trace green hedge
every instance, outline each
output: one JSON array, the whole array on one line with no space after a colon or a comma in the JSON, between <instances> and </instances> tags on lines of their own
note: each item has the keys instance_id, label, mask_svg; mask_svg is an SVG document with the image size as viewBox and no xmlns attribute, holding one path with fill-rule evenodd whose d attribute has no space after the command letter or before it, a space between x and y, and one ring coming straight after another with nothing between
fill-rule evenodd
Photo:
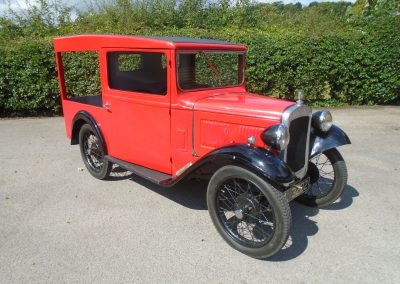
<instances>
[{"instance_id":1,"label":"green hedge","mask_svg":"<svg viewBox=\"0 0 400 284\"><path fill-rule=\"evenodd\" d=\"M249 90L258 93L286 99L294 99L298 89L302 89L306 97L307 102L313 105L324 106L396 103L400 101L400 34L394 32L396 26L400 28L400 23L398 19L385 29L381 27L376 33L361 32L337 35L328 35L317 37L298 34L277 34L254 30L231 30L211 33L208 31L178 30L175 35L210 37L242 43L248 46L247 63L247 86Z\"/></svg>"},{"instance_id":2,"label":"green hedge","mask_svg":"<svg viewBox=\"0 0 400 284\"><path fill-rule=\"evenodd\" d=\"M99 60L97 52L93 51L86 51L82 52L70 52L62 53L63 68L67 91L67 97L91 96L101 94L101 90Z\"/></svg>"},{"instance_id":3,"label":"green hedge","mask_svg":"<svg viewBox=\"0 0 400 284\"><path fill-rule=\"evenodd\" d=\"M38 40L27 39L13 42L11 46L0 48L0 114L15 115L54 113L60 112L60 101L57 78L57 73L55 67L55 60L52 42L44 39Z\"/></svg>"},{"instance_id":4,"label":"green hedge","mask_svg":"<svg viewBox=\"0 0 400 284\"><path fill-rule=\"evenodd\" d=\"M247 84L250 91L282 98L293 99L298 88L302 88L309 103L316 105L371 104L384 104L398 102L400 97L400 34L393 31L400 27L399 20L394 19L389 25L379 25L379 32L364 30L354 33L314 37L302 34L279 34L253 29L228 29L216 31L197 29L183 29L156 31L151 31L147 34L190 36L223 39L246 44L248 48L247 67ZM25 38L13 40L0 46L0 115L56 113L60 113L60 101L54 55L51 38L34 39ZM71 64L71 74L79 74L79 78L85 75L80 70L94 70L82 60L82 64ZM79 90L79 83L75 87Z\"/></svg>"}]
</instances>

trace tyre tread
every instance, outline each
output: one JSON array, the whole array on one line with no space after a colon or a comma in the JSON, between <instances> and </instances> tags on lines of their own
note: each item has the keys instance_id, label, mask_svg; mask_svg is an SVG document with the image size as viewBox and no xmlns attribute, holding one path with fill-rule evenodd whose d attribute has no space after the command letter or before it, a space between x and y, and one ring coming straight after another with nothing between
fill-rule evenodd
<instances>
[{"instance_id":1,"label":"tyre tread","mask_svg":"<svg viewBox=\"0 0 400 284\"><path fill-rule=\"evenodd\" d=\"M286 196L267 181L253 172L247 170L243 167L234 165L230 165L222 167L214 173L209 183L207 193L207 203L210 215L211 218L218 232L227 243L233 248L254 258L263 259L267 258L277 253L287 241L292 223L291 210L288 202ZM218 187L219 179L229 177L230 173L235 173L231 175L236 176L242 174L247 176L247 178L255 178L252 181L263 187L262 191L266 191L268 194L263 193L269 198L273 198L269 202L274 208L274 214L279 213L280 214L275 216L276 228L271 240L261 248L249 248L238 243L227 234L214 211L214 195Z\"/></svg>"},{"instance_id":2,"label":"tyre tread","mask_svg":"<svg viewBox=\"0 0 400 284\"><path fill-rule=\"evenodd\" d=\"M87 163L85 156L83 152L82 140L83 132L86 131L91 131L94 135L98 136L97 135L93 128L90 124L86 123L87 124L83 124L79 130L79 143L81 155L85 165L89 173L94 177L101 180L104 180L108 178L112 169L112 163L110 162L106 159L104 159L103 164L104 162L102 171L98 172L94 172ZM103 155L106 156L105 149L102 149Z\"/></svg>"},{"instance_id":3,"label":"tyre tread","mask_svg":"<svg viewBox=\"0 0 400 284\"><path fill-rule=\"evenodd\" d=\"M335 180L333 185L334 189L333 189L326 195L319 198L309 198L303 195L300 196L295 200L307 206L321 208L326 207L330 205L336 201L342 194L346 187L348 178L347 166L342 156L339 151L335 148L323 152L331 162L333 167L335 171ZM337 173L340 176L337 179Z\"/></svg>"}]
</instances>

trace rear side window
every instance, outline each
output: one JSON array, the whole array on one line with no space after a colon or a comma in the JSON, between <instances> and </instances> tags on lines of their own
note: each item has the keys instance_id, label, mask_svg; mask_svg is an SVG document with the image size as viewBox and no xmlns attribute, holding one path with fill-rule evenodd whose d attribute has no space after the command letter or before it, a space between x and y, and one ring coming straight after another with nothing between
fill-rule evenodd
<instances>
[{"instance_id":1,"label":"rear side window","mask_svg":"<svg viewBox=\"0 0 400 284\"><path fill-rule=\"evenodd\" d=\"M61 52L67 99L77 102L87 104L98 106L102 106L99 60L98 51L81 51L77 52Z\"/></svg>"},{"instance_id":2,"label":"rear side window","mask_svg":"<svg viewBox=\"0 0 400 284\"><path fill-rule=\"evenodd\" d=\"M166 95L167 89L167 83L166 60L165 54L152 52L111 52L107 54L109 87L113 89L120 90L144 93L159 95Z\"/></svg>"}]
</instances>

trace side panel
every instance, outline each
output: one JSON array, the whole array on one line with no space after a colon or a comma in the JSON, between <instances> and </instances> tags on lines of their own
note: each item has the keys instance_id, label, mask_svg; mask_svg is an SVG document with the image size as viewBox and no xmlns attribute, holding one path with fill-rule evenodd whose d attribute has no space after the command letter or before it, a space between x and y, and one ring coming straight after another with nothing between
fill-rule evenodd
<instances>
[{"instance_id":1,"label":"side panel","mask_svg":"<svg viewBox=\"0 0 400 284\"><path fill-rule=\"evenodd\" d=\"M246 144L248 137L253 136L256 138L255 146L263 147L264 143L261 139L260 134L267 128L275 124L279 123L279 121L248 117L238 116L234 114L230 115L199 111L195 111L194 116L194 149L196 154L201 157L217 148L232 144Z\"/></svg>"},{"instance_id":2,"label":"side panel","mask_svg":"<svg viewBox=\"0 0 400 284\"><path fill-rule=\"evenodd\" d=\"M192 151L192 111L189 109L176 109L172 108L171 111L171 134L172 156L172 172L175 177L177 171L181 169L185 166L198 160L198 157L193 156Z\"/></svg>"},{"instance_id":3,"label":"side panel","mask_svg":"<svg viewBox=\"0 0 400 284\"><path fill-rule=\"evenodd\" d=\"M108 141L108 134L106 130L103 126L106 118L106 113L104 108L91 104L80 103L71 99L67 99L67 90L65 82L63 61L62 60L62 53L56 50L55 54L57 66L59 86L60 90L63 113L66 132L67 137L71 140L72 134L73 120L77 113L81 111L86 111L95 120L98 127L102 129L102 133L105 140ZM98 50L90 50L96 52Z\"/></svg>"},{"instance_id":4,"label":"side panel","mask_svg":"<svg viewBox=\"0 0 400 284\"><path fill-rule=\"evenodd\" d=\"M167 54L167 60L169 60L170 51L153 49L149 50L131 49L114 49L102 49L100 57L101 65L103 97L103 104L108 105L106 124L109 131L108 148L109 155L121 160L129 162L168 174L171 173L170 101L170 86L169 79L170 68L167 68L167 95L155 95L144 93L111 89L108 82L107 53L115 51L122 52L159 52Z\"/></svg>"},{"instance_id":5,"label":"side panel","mask_svg":"<svg viewBox=\"0 0 400 284\"><path fill-rule=\"evenodd\" d=\"M208 176L213 174L219 168L226 165L239 165L255 173L269 181L278 188L282 188L282 185L287 185L296 180L296 178L293 173L284 162L264 149L245 145L231 145L214 150L202 158L197 160L194 164L185 170L177 177L162 182L161 185L166 186L172 186L191 174L195 173Z\"/></svg>"},{"instance_id":6,"label":"side panel","mask_svg":"<svg viewBox=\"0 0 400 284\"><path fill-rule=\"evenodd\" d=\"M107 129L104 125L106 120L105 111L102 107L98 107L90 105L78 103L70 100L63 100L63 106L64 118L66 129L67 138L71 139L72 129L73 125L72 125L74 118L80 111L84 111L88 113L95 121L97 125L100 129L107 146L108 144L109 137Z\"/></svg>"},{"instance_id":7,"label":"side panel","mask_svg":"<svg viewBox=\"0 0 400 284\"><path fill-rule=\"evenodd\" d=\"M256 138L255 146L261 147L265 146L260 136L265 129L279 122L272 120L262 120L254 118L197 111L186 109L172 109L171 146L172 144L173 175L184 167L195 162L212 151L221 147L237 144L247 144L248 137L253 136Z\"/></svg>"},{"instance_id":8,"label":"side panel","mask_svg":"<svg viewBox=\"0 0 400 284\"><path fill-rule=\"evenodd\" d=\"M173 176L176 176L176 172L184 167L184 166L194 162L197 158L192 156L191 147L192 124L191 109L191 102L188 102L186 108L179 106L178 104L180 97L177 86L176 67L176 54L174 50L170 54L170 67L171 71L169 75L170 77L171 105L171 151L172 163L171 170Z\"/></svg>"}]
</instances>

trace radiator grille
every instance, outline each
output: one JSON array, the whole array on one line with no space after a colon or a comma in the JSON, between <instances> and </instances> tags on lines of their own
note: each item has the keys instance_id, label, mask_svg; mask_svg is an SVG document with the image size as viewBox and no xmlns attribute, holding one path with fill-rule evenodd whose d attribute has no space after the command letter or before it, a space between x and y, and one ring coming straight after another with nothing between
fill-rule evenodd
<instances>
[{"instance_id":1,"label":"radiator grille","mask_svg":"<svg viewBox=\"0 0 400 284\"><path fill-rule=\"evenodd\" d=\"M308 138L308 132L309 122L310 118L307 116L297 118L290 122L289 133L290 131L290 141L286 151L287 151L286 158L287 163L292 170L296 172L303 168L307 161L308 155L306 155Z\"/></svg>"}]
</instances>

